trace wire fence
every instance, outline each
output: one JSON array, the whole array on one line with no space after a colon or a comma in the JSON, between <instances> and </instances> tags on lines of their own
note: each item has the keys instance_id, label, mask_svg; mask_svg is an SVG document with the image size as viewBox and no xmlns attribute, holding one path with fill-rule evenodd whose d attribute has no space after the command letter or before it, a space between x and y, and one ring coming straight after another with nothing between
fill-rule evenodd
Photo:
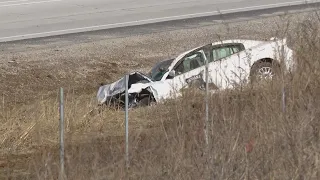
<instances>
[{"instance_id":1,"label":"wire fence","mask_svg":"<svg viewBox=\"0 0 320 180\"><path fill-rule=\"evenodd\" d=\"M205 97L204 95L205 110L204 115L205 113L203 133L205 138L207 150L206 150L208 158L212 160L211 156L209 152L209 148L212 144L208 134L209 130L213 127L209 127L211 123L210 124L209 109L210 109L209 104L210 97L209 92L209 61L205 56ZM128 94L129 86L129 74L126 74L124 79L125 93L125 114L124 121L125 127L124 131L125 141L125 152L124 156L125 164L126 169L128 170L130 166L129 137L129 92ZM59 123L60 127L60 179L65 179L65 175L64 152L65 151L64 146L64 130L65 126L64 115L64 92L62 86L60 89L60 100L59 107L60 119ZM285 115L286 107L286 92L284 82L283 82L281 90L281 101L282 111Z\"/></svg>"}]
</instances>

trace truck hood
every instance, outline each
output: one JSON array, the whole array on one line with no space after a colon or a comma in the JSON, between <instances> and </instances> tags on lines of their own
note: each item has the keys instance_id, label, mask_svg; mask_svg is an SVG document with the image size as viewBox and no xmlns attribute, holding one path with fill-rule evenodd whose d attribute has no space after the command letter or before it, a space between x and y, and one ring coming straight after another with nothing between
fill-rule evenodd
<instances>
[{"instance_id":1,"label":"truck hood","mask_svg":"<svg viewBox=\"0 0 320 180\"><path fill-rule=\"evenodd\" d=\"M103 104L104 103L110 98L117 95L125 92L125 76L112 83L103 85L99 87L99 89L97 93L97 99L99 104ZM128 93L139 93L144 88L148 88L149 84L153 82L149 77L140 72L133 72L129 74L128 87Z\"/></svg>"}]
</instances>

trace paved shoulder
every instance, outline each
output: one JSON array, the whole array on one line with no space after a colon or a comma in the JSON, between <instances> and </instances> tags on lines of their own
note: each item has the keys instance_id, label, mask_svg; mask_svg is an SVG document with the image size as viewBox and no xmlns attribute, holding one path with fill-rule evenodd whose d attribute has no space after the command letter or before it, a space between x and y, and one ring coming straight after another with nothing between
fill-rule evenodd
<instances>
[{"instance_id":1,"label":"paved shoulder","mask_svg":"<svg viewBox=\"0 0 320 180\"><path fill-rule=\"evenodd\" d=\"M0 42L30 38L64 34L119 27L136 25L196 17L207 16L222 13L228 13L269 8L274 7L301 4L306 1L280 0L269 0L267 1L259 0L164 0L160 1L156 0L140 0L136 1L132 0L61 0L10 0L6 1L0 0Z\"/></svg>"}]
</instances>

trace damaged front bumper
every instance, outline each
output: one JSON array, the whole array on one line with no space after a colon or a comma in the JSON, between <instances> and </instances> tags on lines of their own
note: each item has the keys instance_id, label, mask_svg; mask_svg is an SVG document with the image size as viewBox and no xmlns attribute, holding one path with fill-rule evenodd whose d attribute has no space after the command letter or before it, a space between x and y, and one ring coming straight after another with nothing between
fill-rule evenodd
<instances>
[{"instance_id":1,"label":"damaged front bumper","mask_svg":"<svg viewBox=\"0 0 320 180\"><path fill-rule=\"evenodd\" d=\"M152 99L153 97L152 93L149 88L149 84L153 81L147 76L139 72L134 72L129 74L128 83L128 102L129 108L133 108L140 105L142 99L148 98ZM125 104L125 77L123 77L115 82L108 84L100 86L97 95L98 104L101 105L106 104L106 105L115 107L124 108Z\"/></svg>"}]
</instances>

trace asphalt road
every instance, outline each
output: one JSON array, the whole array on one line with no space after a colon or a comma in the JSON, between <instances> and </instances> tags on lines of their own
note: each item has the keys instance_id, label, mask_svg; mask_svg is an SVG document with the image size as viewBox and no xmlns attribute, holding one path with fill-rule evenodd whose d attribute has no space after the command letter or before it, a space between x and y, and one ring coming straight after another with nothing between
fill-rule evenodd
<instances>
[{"instance_id":1,"label":"asphalt road","mask_svg":"<svg viewBox=\"0 0 320 180\"><path fill-rule=\"evenodd\" d=\"M306 1L298 0L205 0L107 0L0 0L0 42L2 42L40 37L90 31L120 27L138 25L166 21L206 16L244 11L264 9L282 6L286 6L302 4Z\"/></svg>"}]
</instances>

